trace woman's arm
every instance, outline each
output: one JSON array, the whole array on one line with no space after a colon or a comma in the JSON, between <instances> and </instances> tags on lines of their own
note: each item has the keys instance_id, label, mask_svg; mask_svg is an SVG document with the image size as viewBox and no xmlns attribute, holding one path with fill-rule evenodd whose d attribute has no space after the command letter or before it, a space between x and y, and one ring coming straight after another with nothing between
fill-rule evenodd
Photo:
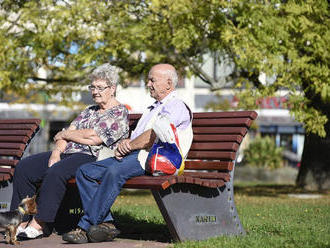
<instances>
[{"instance_id":1,"label":"woman's arm","mask_svg":"<svg viewBox=\"0 0 330 248\"><path fill-rule=\"evenodd\" d=\"M74 129L74 130L69 128L69 129L59 132L54 138L55 141L62 140L69 141L73 141L73 142L82 144L87 145L99 145L103 143L102 139L101 139L93 129L82 129L78 130Z\"/></svg>"},{"instance_id":2,"label":"woman's arm","mask_svg":"<svg viewBox=\"0 0 330 248\"><path fill-rule=\"evenodd\" d=\"M57 141L54 137L55 145L55 146L49 159L48 163L48 167L50 167L54 164L61 160L60 155L62 153L63 153L66 147L67 143L67 141L63 139L57 139ZM70 130L74 130L77 128L73 125L72 125L67 129ZM59 132L60 133L63 131Z\"/></svg>"}]
</instances>

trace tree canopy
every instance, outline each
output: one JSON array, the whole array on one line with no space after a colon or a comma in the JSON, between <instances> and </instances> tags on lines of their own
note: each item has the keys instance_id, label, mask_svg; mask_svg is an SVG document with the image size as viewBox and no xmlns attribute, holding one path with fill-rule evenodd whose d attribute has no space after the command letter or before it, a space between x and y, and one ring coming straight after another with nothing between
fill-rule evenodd
<instances>
[{"instance_id":1,"label":"tree canopy","mask_svg":"<svg viewBox=\"0 0 330 248\"><path fill-rule=\"evenodd\" d=\"M43 89L46 94L51 95L59 91L70 95L74 88L86 83L85 76L93 67L108 61L122 69L123 84L130 83L128 79L145 75L153 64L161 62L173 63L183 75L195 75L210 85L210 89L221 89L229 81L234 82L235 87L240 91L240 106L247 108L256 108L256 99L277 94L281 90L288 92L288 105L295 118L305 124L306 130L322 136L326 135L324 125L328 122L329 114L325 110L330 101L329 64L330 24L328 1L323 0L315 1L247 1L233 0L229 1L209 0L120 0L106 1L87 0L68 1L44 0L36 1L2 0L0 12L0 88L2 92L17 92L23 95L34 90ZM228 76L207 73L202 67L206 54L212 55L216 64L221 64L224 56L236 65L232 74ZM258 80L261 74L276 79L263 81ZM42 77L38 72L41 67L47 71L47 77ZM47 84L35 83L41 80Z\"/></svg>"}]
</instances>

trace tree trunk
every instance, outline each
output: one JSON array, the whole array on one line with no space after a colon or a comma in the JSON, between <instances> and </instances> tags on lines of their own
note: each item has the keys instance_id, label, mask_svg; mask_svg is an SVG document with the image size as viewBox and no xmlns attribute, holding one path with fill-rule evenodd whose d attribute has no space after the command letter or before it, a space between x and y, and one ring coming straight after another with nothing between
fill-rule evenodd
<instances>
[{"instance_id":1,"label":"tree trunk","mask_svg":"<svg viewBox=\"0 0 330 248\"><path fill-rule=\"evenodd\" d=\"M296 185L307 189L316 190L330 190L330 103L326 104L321 104L318 101L318 107L328 116L328 121L325 126L326 133L326 137L322 138L316 135L312 134L306 134L301 164L298 175L296 181Z\"/></svg>"}]
</instances>

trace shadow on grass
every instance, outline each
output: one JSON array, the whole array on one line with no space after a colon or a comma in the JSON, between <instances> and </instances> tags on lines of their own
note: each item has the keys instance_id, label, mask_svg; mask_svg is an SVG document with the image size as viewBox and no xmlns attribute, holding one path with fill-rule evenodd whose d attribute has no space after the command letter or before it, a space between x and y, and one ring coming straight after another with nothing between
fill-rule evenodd
<instances>
[{"instance_id":1,"label":"shadow on grass","mask_svg":"<svg viewBox=\"0 0 330 248\"><path fill-rule=\"evenodd\" d=\"M151 191L147 189L128 189L124 188L121 192L120 195L131 196L141 196L141 197L145 196L149 196L151 195Z\"/></svg>"},{"instance_id":2,"label":"shadow on grass","mask_svg":"<svg viewBox=\"0 0 330 248\"><path fill-rule=\"evenodd\" d=\"M326 193L328 192L312 191L299 188L293 185L264 185L260 184L260 185L256 184L258 185L236 185L234 186L234 190L235 194L239 194L251 196L259 196L278 197L279 195L286 194L313 194Z\"/></svg>"},{"instance_id":3,"label":"shadow on grass","mask_svg":"<svg viewBox=\"0 0 330 248\"><path fill-rule=\"evenodd\" d=\"M172 242L171 236L167 227L165 224L157 224L142 220L138 220L133 216L129 214L125 213L119 213L115 211L113 213L117 228L120 229L121 233L118 237L120 238L138 240L147 240L168 243Z\"/></svg>"}]
</instances>

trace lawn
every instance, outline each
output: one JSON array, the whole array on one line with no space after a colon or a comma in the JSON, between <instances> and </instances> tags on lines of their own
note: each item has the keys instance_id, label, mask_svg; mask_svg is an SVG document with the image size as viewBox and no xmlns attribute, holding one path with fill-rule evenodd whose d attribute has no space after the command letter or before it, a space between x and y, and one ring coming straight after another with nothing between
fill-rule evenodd
<instances>
[{"instance_id":1,"label":"lawn","mask_svg":"<svg viewBox=\"0 0 330 248\"><path fill-rule=\"evenodd\" d=\"M121 237L132 239L154 240L171 243L169 247L181 248L186 247L287 247L330 247L330 196L325 192L321 193L322 197L317 199L299 199L294 197L290 197L291 194L308 193L316 194L318 192L304 192L289 185L239 185L235 187L235 200L241 221L247 233L247 236L235 237L221 237L213 238L203 241L193 241L180 243L176 243L171 240L169 232L152 196L149 191L123 191L116 201L112 211L118 222L119 227L122 231Z\"/></svg>"}]
</instances>

